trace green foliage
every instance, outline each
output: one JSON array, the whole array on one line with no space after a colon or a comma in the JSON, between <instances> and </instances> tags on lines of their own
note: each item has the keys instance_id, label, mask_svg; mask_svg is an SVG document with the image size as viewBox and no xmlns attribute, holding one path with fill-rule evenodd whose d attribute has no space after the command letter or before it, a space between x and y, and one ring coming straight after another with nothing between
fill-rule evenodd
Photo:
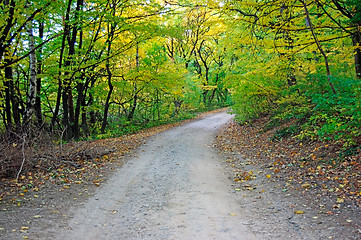
<instances>
[{"instance_id":1,"label":"green foliage","mask_svg":"<svg viewBox=\"0 0 361 240\"><path fill-rule=\"evenodd\" d=\"M277 130L273 137L272 135L271 141L278 141L282 139L283 138L287 138L296 135L300 133L301 129L299 125L291 125L291 126Z\"/></svg>"},{"instance_id":2,"label":"green foliage","mask_svg":"<svg viewBox=\"0 0 361 240\"><path fill-rule=\"evenodd\" d=\"M295 123L289 127L280 129L275 133L274 140L292 136L297 136L302 139L315 139L325 141L337 141L346 147L359 144L361 132L360 91L361 87L360 82L355 73L357 47L360 43L355 35L359 35L360 17L360 2L355 0L324 2L309 2L306 6L310 16L311 23L305 23L305 9L301 1L263 1L261 5L259 1L248 0L243 2L229 1L226 5L230 17L226 20L231 29L221 41L228 50L227 60L228 64L225 68L227 86L230 90L234 104L232 108L240 122L247 122L264 114L269 114L272 118L267 130L283 123L291 121ZM327 76L329 69L332 76ZM337 93L332 92L332 85Z\"/></svg>"},{"instance_id":3,"label":"green foliage","mask_svg":"<svg viewBox=\"0 0 361 240\"><path fill-rule=\"evenodd\" d=\"M166 52L164 47L158 43L153 43L147 51L146 55L145 56L142 60L144 62L145 66L150 67L154 66L155 67L164 64L167 60Z\"/></svg>"},{"instance_id":4,"label":"green foliage","mask_svg":"<svg viewBox=\"0 0 361 240\"><path fill-rule=\"evenodd\" d=\"M165 6L162 2L141 0L134 2L110 1L36 1L24 8L25 1L15 1L13 14L7 2L3 3L3 17L0 23L2 38L0 45L5 46L0 55L0 110L5 110L2 116L2 129L11 129L21 122L27 109L27 94L29 86L28 29L33 29L39 72L37 77L41 82L39 96L42 119L37 119L40 125L45 124L47 128L63 131L67 139L104 132L96 138L132 133L147 127L175 121L189 117L195 112L231 105L239 121L247 122L264 114L271 114L274 122L296 121L300 129L284 129L276 134L276 138L297 134L302 138L340 141L346 145L355 144L360 133L360 84L355 80L353 56L359 43L349 37L359 33L360 6L357 0L337 1L326 3L312 1L307 4L316 38L305 21L301 1L262 1L250 0L225 2L222 6L212 1L192 7L192 2L188 2L186 7ZM333 76L330 80L337 91L333 95L326 75L326 69L320 48L324 49ZM8 61L7 78L5 82L5 65ZM331 16L338 16L337 21Z\"/></svg>"},{"instance_id":5,"label":"green foliage","mask_svg":"<svg viewBox=\"0 0 361 240\"><path fill-rule=\"evenodd\" d=\"M232 99L233 103L232 107L232 111L237 114L236 118L241 122L247 122L247 121L260 116L260 114L268 112L273 104L274 96L273 91L266 78L260 74L257 74L246 78L241 75L236 74L231 77L227 77L227 81L232 90L233 95Z\"/></svg>"},{"instance_id":6,"label":"green foliage","mask_svg":"<svg viewBox=\"0 0 361 240\"><path fill-rule=\"evenodd\" d=\"M316 87L304 93L310 99L313 107L310 112L310 116L307 123L303 127L304 129L300 136L303 137L318 138L322 140L335 140L340 142L347 146L356 144L355 140L361 133L361 118L360 97L361 85L360 80L339 78L333 78L333 83L338 91L337 95L325 90L326 79L319 76L310 76L310 79L314 81L318 80Z\"/></svg>"},{"instance_id":7,"label":"green foliage","mask_svg":"<svg viewBox=\"0 0 361 240\"><path fill-rule=\"evenodd\" d=\"M346 0L345 2L345 6L346 4L348 10L353 13L353 17L351 18L351 22L355 24L356 23L360 24L361 22L361 6L360 1L356 0Z\"/></svg>"},{"instance_id":8,"label":"green foliage","mask_svg":"<svg viewBox=\"0 0 361 240\"><path fill-rule=\"evenodd\" d=\"M107 130L104 134L99 133L97 134L92 134L89 139L104 139L118 137L125 135L134 134L147 129L161 125L179 122L196 117L199 112L188 111L184 111L177 115L172 117L169 114L166 118L163 114L161 119L158 121L141 121L137 118L131 121L127 121L125 117L121 118L115 119L109 123ZM138 118L143 116L139 115Z\"/></svg>"},{"instance_id":9,"label":"green foliage","mask_svg":"<svg viewBox=\"0 0 361 240\"><path fill-rule=\"evenodd\" d=\"M282 121L293 119L297 120L301 126L301 132L294 131L293 135L297 135L302 139L306 138L317 139L324 141L337 141L341 143L346 147L351 145L356 144L356 139L360 136L361 122L360 94L361 88L361 84L358 80L347 78L332 78L333 83L338 92L337 94L333 94L329 87L328 81L325 75L313 74L306 77L306 81L301 81L294 86L282 92L282 96L277 101L278 107L274 113L274 119ZM276 136L283 133L276 133L275 138Z\"/></svg>"}]
</instances>

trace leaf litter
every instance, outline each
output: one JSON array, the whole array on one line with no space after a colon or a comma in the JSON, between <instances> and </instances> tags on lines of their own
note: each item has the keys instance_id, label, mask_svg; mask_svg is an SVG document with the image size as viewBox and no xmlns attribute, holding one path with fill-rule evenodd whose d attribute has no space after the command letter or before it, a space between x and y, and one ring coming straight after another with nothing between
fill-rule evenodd
<instances>
[{"instance_id":1,"label":"leaf litter","mask_svg":"<svg viewBox=\"0 0 361 240\"><path fill-rule=\"evenodd\" d=\"M307 239L307 233L316 233L323 238L361 239L361 187L361 175L360 155L344 157L341 161L338 157L341 151L341 147L335 143L325 143L313 141L300 141L294 138L288 138L277 141L271 141L276 129L266 130L268 118L264 117L248 125L241 125L233 121L223 128L218 134L215 146L225 155L231 173L231 177L234 182L235 193L239 194L246 209L261 209L256 212L249 211L253 218L264 216L264 225L259 227L253 226L255 231L267 231L265 226L269 225L269 232L281 231L274 222L280 222L283 216L285 224L290 224L304 235L299 239ZM277 235L271 235L271 239Z\"/></svg>"}]
</instances>

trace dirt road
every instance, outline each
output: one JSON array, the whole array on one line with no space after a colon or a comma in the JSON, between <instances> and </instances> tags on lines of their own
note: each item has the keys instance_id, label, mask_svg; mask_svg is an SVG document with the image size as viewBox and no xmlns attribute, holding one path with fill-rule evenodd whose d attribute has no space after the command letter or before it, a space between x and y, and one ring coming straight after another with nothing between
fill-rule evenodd
<instances>
[{"instance_id":1,"label":"dirt road","mask_svg":"<svg viewBox=\"0 0 361 240\"><path fill-rule=\"evenodd\" d=\"M20 239L125 240L133 239L168 240L206 240L291 239L299 240L320 239L360 239L360 208L350 203L345 203L332 210L327 208L332 202L326 206L327 199L319 199L309 192L292 191L284 180L271 173L269 169L256 163L256 157L245 159L234 146L239 143L229 143L229 137L222 126L233 118L225 112L219 112L163 132L152 137L134 153L122 160L127 163L121 167L117 167L120 162L109 163L108 168L99 169L97 178L108 179L105 183L95 185L91 180L83 179L85 184L76 184L67 188L61 185L51 184L37 192L30 193L28 199L21 207L2 204L0 214L0 239ZM235 173L240 171L247 174L254 173L258 177L251 177L245 182L235 181ZM295 210L302 210L302 214L298 214ZM219 136L225 141L221 144ZM222 147L220 152L215 146Z\"/></svg>"},{"instance_id":2,"label":"dirt road","mask_svg":"<svg viewBox=\"0 0 361 240\"><path fill-rule=\"evenodd\" d=\"M67 229L58 234L58 239L257 239L248 229L245 224L246 216L243 216L238 202L232 191L229 180L220 161L220 157L211 146L217 129L232 118L228 113L222 112L188 124L164 132L151 139L139 150L137 155L124 166L92 197L86 202L84 206L74 210L74 214L68 225Z\"/></svg>"}]
</instances>

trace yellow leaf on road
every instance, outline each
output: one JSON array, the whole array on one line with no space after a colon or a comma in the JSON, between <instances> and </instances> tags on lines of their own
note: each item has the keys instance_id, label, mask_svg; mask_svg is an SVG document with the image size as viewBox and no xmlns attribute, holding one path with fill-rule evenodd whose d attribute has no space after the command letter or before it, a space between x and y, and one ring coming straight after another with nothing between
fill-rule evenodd
<instances>
[{"instance_id":1,"label":"yellow leaf on road","mask_svg":"<svg viewBox=\"0 0 361 240\"><path fill-rule=\"evenodd\" d=\"M308 183L304 183L306 184L302 184L301 187L305 188L309 188L310 186L310 184Z\"/></svg>"},{"instance_id":2,"label":"yellow leaf on road","mask_svg":"<svg viewBox=\"0 0 361 240\"><path fill-rule=\"evenodd\" d=\"M337 198L336 202L339 203L343 203L344 201L344 199L342 198Z\"/></svg>"}]
</instances>

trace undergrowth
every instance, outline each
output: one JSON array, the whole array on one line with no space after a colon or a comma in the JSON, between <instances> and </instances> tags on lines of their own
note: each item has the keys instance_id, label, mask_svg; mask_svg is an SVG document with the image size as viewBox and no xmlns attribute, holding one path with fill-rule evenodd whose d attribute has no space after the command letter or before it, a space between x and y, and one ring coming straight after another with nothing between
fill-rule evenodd
<instances>
[{"instance_id":1,"label":"undergrowth","mask_svg":"<svg viewBox=\"0 0 361 240\"><path fill-rule=\"evenodd\" d=\"M238 113L244 111L243 118L238 118L242 124L253 123L251 122L263 115L269 115L269 121L264 127L262 131L266 131L273 130L274 135L269 139L273 141L279 141L285 138L294 138L300 141L310 141L331 142L341 146L342 152L339 158L341 159L347 156L358 154L361 141L361 83L359 79L354 79L346 77L331 77L331 81L336 90L336 94L332 92L327 77L323 74L309 74L308 76L299 78L295 84L291 86L285 86L279 89L268 96L268 105L260 110L257 104L260 99L249 96L244 99L238 99L240 102L248 100L247 108L238 108L243 105L240 103L233 106L234 112ZM256 112L250 116L248 112Z\"/></svg>"},{"instance_id":2,"label":"undergrowth","mask_svg":"<svg viewBox=\"0 0 361 240\"><path fill-rule=\"evenodd\" d=\"M276 139L294 136L300 139L304 139L326 141L333 141L343 145L345 151L349 151L360 143L361 129L361 110L360 106L361 92L361 84L359 80L347 78L332 78L332 82L338 92L335 94L331 91L325 75L309 75L306 79L282 92L280 97L277 101L278 107L273 113L272 121L277 122L295 121L295 124L284 129L276 131L274 138Z\"/></svg>"}]
</instances>

